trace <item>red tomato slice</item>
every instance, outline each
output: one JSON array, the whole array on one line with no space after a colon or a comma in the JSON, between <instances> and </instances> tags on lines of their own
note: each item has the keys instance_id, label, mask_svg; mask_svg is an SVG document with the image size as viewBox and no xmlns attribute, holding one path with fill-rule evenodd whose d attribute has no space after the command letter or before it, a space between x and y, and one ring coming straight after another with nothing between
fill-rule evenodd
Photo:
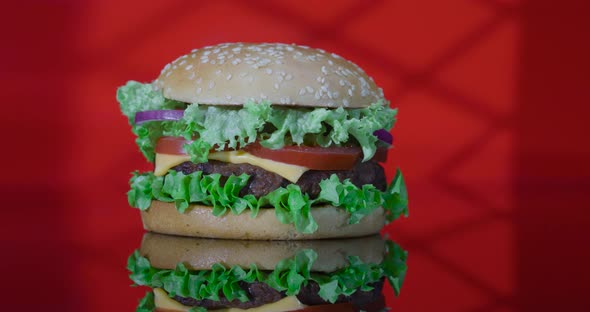
<instances>
[{"instance_id":1,"label":"red tomato slice","mask_svg":"<svg viewBox=\"0 0 590 312\"><path fill-rule=\"evenodd\" d=\"M188 141L181 137L162 137L159 138L155 147L155 152L158 153L163 154L182 155L186 155L183 145L187 144L192 142Z\"/></svg>"},{"instance_id":2,"label":"red tomato slice","mask_svg":"<svg viewBox=\"0 0 590 312\"><path fill-rule=\"evenodd\" d=\"M350 303L331 304L327 304L311 306L306 307L303 309L296 310L291 312L347 312L356 312L360 311L375 312L382 311L385 307L385 303L383 294L376 301L360 306L356 306Z\"/></svg>"},{"instance_id":3,"label":"red tomato slice","mask_svg":"<svg viewBox=\"0 0 590 312\"><path fill-rule=\"evenodd\" d=\"M372 159L378 162L385 162L387 161L388 153L388 148L380 147L378 147L375 154Z\"/></svg>"},{"instance_id":4,"label":"red tomato slice","mask_svg":"<svg viewBox=\"0 0 590 312\"><path fill-rule=\"evenodd\" d=\"M326 148L320 147L298 146L286 146L280 149L275 150L263 147L258 143L254 143L246 146L243 150L258 157L295 165L303 166L313 170L348 170L354 167L357 162L361 159L362 151L359 147L332 147ZM156 153L178 155L186 155L184 145L191 142L181 137L161 137L158 141L155 148ZM387 158L387 149L379 147L373 159L379 162L385 162Z\"/></svg>"},{"instance_id":5,"label":"red tomato slice","mask_svg":"<svg viewBox=\"0 0 590 312\"><path fill-rule=\"evenodd\" d=\"M162 137L158 139L155 148L155 152L157 153L177 155L186 155L186 151L184 149L184 145L192 143L192 141L186 140L181 137ZM215 152L217 146L214 146L209 152ZM226 146L223 150L226 151L233 150Z\"/></svg>"},{"instance_id":6,"label":"red tomato slice","mask_svg":"<svg viewBox=\"0 0 590 312\"><path fill-rule=\"evenodd\" d=\"M258 143L253 143L243 148L247 152L258 157L306 167L315 170L344 170L351 169L358 162L362 152L359 147L331 147L327 148L321 147L297 146L286 146L280 149L275 150L263 147Z\"/></svg>"},{"instance_id":7,"label":"red tomato slice","mask_svg":"<svg viewBox=\"0 0 590 312\"><path fill-rule=\"evenodd\" d=\"M355 312L359 309L355 309L353 305L349 303L341 303L339 304L327 304L312 306L308 306L303 309L295 310L291 312Z\"/></svg>"}]
</instances>

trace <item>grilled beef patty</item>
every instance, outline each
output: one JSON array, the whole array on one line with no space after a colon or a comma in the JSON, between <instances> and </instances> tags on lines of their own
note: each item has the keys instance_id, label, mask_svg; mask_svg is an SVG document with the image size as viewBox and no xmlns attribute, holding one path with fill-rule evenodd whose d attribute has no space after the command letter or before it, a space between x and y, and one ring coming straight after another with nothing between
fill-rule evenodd
<instances>
[{"instance_id":1,"label":"grilled beef patty","mask_svg":"<svg viewBox=\"0 0 590 312\"><path fill-rule=\"evenodd\" d=\"M240 282L240 287L245 290L250 300L246 302L240 302L238 299L229 301L220 293L220 301L204 300L199 300L177 296L173 299L186 306L198 306L210 309L233 308L247 309L278 301L286 296L284 292L279 292L266 284L259 282L250 283ZM370 291L357 291L349 297L340 295L335 303L351 303L355 306L364 306L377 301L381 298L384 279L371 285L374 289ZM302 287L297 297L300 302L306 305L317 305L330 304L324 300L318 294L319 290L319 286L316 282L310 281L307 285Z\"/></svg>"},{"instance_id":2,"label":"grilled beef patty","mask_svg":"<svg viewBox=\"0 0 590 312\"><path fill-rule=\"evenodd\" d=\"M206 163L199 163L185 162L171 169L187 174L198 171L202 171L205 174L218 173L225 177L232 175L239 175L243 173L250 175L249 183L240 191L240 196L251 194L257 197L263 196L280 187L284 187L292 183L279 175L265 170L259 167L248 164L234 164L212 160ZM303 194L308 194L311 198L315 198L319 195L320 189L319 183L321 180L328 179L332 174L336 174L340 180L349 179L355 185L359 187L366 184L372 184L377 188L384 191L387 186L384 170L376 161L366 161L358 164L350 170L310 170L304 173L296 183L301 189Z\"/></svg>"}]
</instances>

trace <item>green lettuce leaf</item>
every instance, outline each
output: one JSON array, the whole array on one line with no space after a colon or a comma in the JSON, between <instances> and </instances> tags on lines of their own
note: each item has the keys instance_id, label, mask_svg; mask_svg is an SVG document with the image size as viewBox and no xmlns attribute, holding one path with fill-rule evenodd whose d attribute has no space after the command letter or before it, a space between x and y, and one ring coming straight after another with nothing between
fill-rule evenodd
<instances>
[{"instance_id":1,"label":"green lettuce leaf","mask_svg":"<svg viewBox=\"0 0 590 312\"><path fill-rule=\"evenodd\" d=\"M129 81L126 85L119 87L117 91L116 98L120 105L121 111L128 119L130 124L134 125L135 114L140 111L154 110L173 109L181 108L185 106L184 103L164 98L161 92L153 90L152 84L146 84L133 81Z\"/></svg>"},{"instance_id":2,"label":"green lettuce leaf","mask_svg":"<svg viewBox=\"0 0 590 312\"><path fill-rule=\"evenodd\" d=\"M286 145L312 144L327 147L334 145L338 146L352 141L357 143L362 147L364 161L371 159L376 151L377 138L373 135L374 131L393 127L397 110L389 108L382 101L375 103L368 107L359 109L293 108L274 106L267 102L256 103L248 100L242 107L204 105L192 104L187 106L182 121L150 121L137 126L134 122L135 113L142 110L183 108L186 103L165 99L161 93L153 90L151 85L131 81L117 90L117 97L123 114L128 117L133 132L137 137L136 142L139 148L149 161L154 162L154 148L158 138L162 136L172 136L183 137L194 142L185 147L193 162L206 162L208 154L211 148L223 149L226 145L231 148L243 147L257 140L266 148L279 149Z\"/></svg>"},{"instance_id":3,"label":"green lettuce leaf","mask_svg":"<svg viewBox=\"0 0 590 312\"><path fill-rule=\"evenodd\" d=\"M311 268L317 257L317 253L311 249L300 250L294 257L280 261L271 272L260 271L254 263L246 270L236 266L228 268L216 263L210 271L190 271L181 263L173 270L152 268L148 259L140 255L139 251L135 251L128 259L128 268L131 280L137 285L146 286L153 288L162 288L171 296L189 297L198 300L206 299L219 301L221 295L230 300L248 301L248 297L243 289L239 286L239 282L262 282L279 291L284 291L288 295L297 295L303 286L312 281L318 283L320 289L319 294L322 299L334 303L340 295L349 296L358 290L369 291L373 289L371 285L385 277L392 284L397 296L403 283L407 268L406 263L407 253L392 241L386 241L386 253L383 261L379 264L362 262L359 257L349 257L347 266L330 274L311 272Z\"/></svg>"},{"instance_id":4,"label":"green lettuce leaf","mask_svg":"<svg viewBox=\"0 0 590 312\"><path fill-rule=\"evenodd\" d=\"M250 176L246 174L238 176L232 175L226 178L218 174L205 175L200 170L187 175L171 170L166 176L155 176L152 172L139 174L135 171L129 181L131 188L127 195L130 206L145 210L149 208L153 199L164 202L174 202L175 206L180 213L184 213L188 209L190 204L202 204L213 207L213 215L222 216L229 212L237 215L249 210L253 218L262 207L271 207L275 209L275 215L280 222L286 224L293 224L298 232L305 233L312 233L317 231L318 226L311 213L312 206L326 204L341 208L350 214L349 223L354 224L380 207L384 209L388 221L392 221L403 214L407 216L407 193L401 172L398 170L394 179L386 191L381 191L372 185L363 185L361 189L348 180L340 181L336 175L320 182L320 192L318 198L310 199L307 195L302 193L298 185L292 184L277 189L264 196L257 198L250 194L243 196L238 195L247 184Z\"/></svg>"},{"instance_id":5,"label":"green lettuce leaf","mask_svg":"<svg viewBox=\"0 0 590 312\"><path fill-rule=\"evenodd\" d=\"M146 293L146 294L140 301L140 302L137 308L136 307L136 312L153 312L156 308L154 301L154 292L150 291Z\"/></svg>"}]
</instances>

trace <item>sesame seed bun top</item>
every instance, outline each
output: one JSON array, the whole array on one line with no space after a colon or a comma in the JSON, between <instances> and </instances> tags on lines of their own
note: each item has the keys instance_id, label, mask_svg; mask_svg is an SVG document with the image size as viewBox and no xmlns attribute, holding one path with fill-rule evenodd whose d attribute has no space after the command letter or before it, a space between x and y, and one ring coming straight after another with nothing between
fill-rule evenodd
<instances>
[{"instance_id":1,"label":"sesame seed bun top","mask_svg":"<svg viewBox=\"0 0 590 312\"><path fill-rule=\"evenodd\" d=\"M338 56L324 51L303 46L274 43L255 44L247 43L225 43L218 45L196 49L165 66L154 85L155 89L162 90L164 97L184 102L217 105L241 105L250 99L256 102L267 101L276 105L338 108L336 107L355 108L366 107L380 100L384 100L382 91L366 73L357 65Z\"/></svg>"}]
</instances>

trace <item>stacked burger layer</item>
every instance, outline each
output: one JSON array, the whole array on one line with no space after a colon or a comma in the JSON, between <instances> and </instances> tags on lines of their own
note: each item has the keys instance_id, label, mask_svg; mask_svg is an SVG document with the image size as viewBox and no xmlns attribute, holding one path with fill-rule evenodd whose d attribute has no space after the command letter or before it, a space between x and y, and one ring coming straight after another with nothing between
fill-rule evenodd
<instances>
[{"instance_id":1,"label":"stacked burger layer","mask_svg":"<svg viewBox=\"0 0 590 312\"><path fill-rule=\"evenodd\" d=\"M379 311L385 307L381 290L386 279L398 293L406 272L406 252L393 242L377 235L385 223L407 214L407 195L401 172L397 172L392 182L387 183L382 165L393 140L389 132L395 121L396 110L390 109L381 89L356 65L334 54L298 45L229 43L194 50L165 66L157 80L151 83L130 82L118 89L117 98L137 137L136 142L147 159L155 164L153 172L132 174L128 196L130 205L140 209L144 228L151 233L145 235L141 248L131 255L128 265L133 283L153 288L140 303L137 311L243 311Z\"/></svg>"}]
</instances>

